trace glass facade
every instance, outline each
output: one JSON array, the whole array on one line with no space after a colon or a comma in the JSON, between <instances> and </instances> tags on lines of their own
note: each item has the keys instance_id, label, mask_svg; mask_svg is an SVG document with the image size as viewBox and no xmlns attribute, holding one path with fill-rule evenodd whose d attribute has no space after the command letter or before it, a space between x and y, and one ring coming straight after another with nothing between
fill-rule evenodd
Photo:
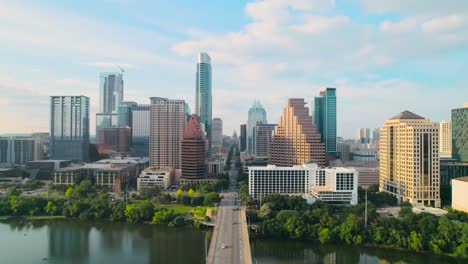
<instances>
[{"instance_id":1,"label":"glass facade","mask_svg":"<svg viewBox=\"0 0 468 264\"><path fill-rule=\"evenodd\" d=\"M100 101L99 108L101 113L117 113L118 107L123 100L123 77L121 73L100 73Z\"/></svg>"},{"instance_id":2,"label":"glass facade","mask_svg":"<svg viewBox=\"0 0 468 264\"><path fill-rule=\"evenodd\" d=\"M132 112L131 110L132 120L131 126L132 130L132 156L139 157L149 157L149 148L150 126L150 105L145 105L139 104L132 106Z\"/></svg>"},{"instance_id":3,"label":"glass facade","mask_svg":"<svg viewBox=\"0 0 468 264\"><path fill-rule=\"evenodd\" d=\"M468 106L466 107L452 110L452 157L456 160L462 162L468 162Z\"/></svg>"},{"instance_id":4,"label":"glass facade","mask_svg":"<svg viewBox=\"0 0 468 264\"><path fill-rule=\"evenodd\" d=\"M211 60L210 56L206 53L200 53L198 58L196 78L196 93L195 112L198 116L203 124L207 133L207 138L209 142L209 150L211 150L211 140L212 104L212 75Z\"/></svg>"},{"instance_id":5,"label":"glass facade","mask_svg":"<svg viewBox=\"0 0 468 264\"><path fill-rule=\"evenodd\" d=\"M115 113L97 113L96 116L96 138L99 134L100 129L115 127L117 124L118 115Z\"/></svg>"},{"instance_id":6,"label":"glass facade","mask_svg":"<svg viewBox=\"0 0 468 264\"><path fill-rule=\"evenodd\" d=\"M118 113L117 124L119 127L122 126L127 126L131 127L132 123L132 107L136 106L138 104L134 102L121 102L121 103L118 108Z\"/></svg>"},{"instance_id":7,"label":"glass facade","mask_svg":"<svg viewBox=\"0 0 468 264\"><path fill-rule=\"evenodd\" d=\"M325 151L329 154L336 154L337 150L337 116L336 93L336 88L325 88L320 92L320 96L313 99L311 108L314 124L316 128L320 133L322 142L325 144Z\"/></svg>"},{"instance_id":8,"label":"glass facade","mask_svg":"<svg viewBox=\"0 0 468 264\"><path fill-rule=\"evenodd\" d=\"M250 108L248 113L247 132L246 144L247 144L246 148L247 154L255 154L255 146L254 129L257 124L267 124L267 115L265 110L261 104L260 101L255 100L251 108Z\"/></svg>"},{"instance_id":9,"label":"glass facade","mask_svg":"<svg viewBox=\"0 0 468 264\"><path fill-rule=\"evenodd\" d=\"M51 96L51 122L50 126L51 144L51 155L52 159L70 160L79 161L89 161L89 98L84 96Z\"/></svg>"}]
</instances>

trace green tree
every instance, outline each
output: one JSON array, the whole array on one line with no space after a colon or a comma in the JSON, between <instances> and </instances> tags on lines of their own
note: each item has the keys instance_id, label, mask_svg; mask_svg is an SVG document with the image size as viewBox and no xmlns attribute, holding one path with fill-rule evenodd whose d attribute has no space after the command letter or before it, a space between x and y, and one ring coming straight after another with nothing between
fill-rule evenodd
<instances>
[{"instance_id":1,"label":"green tree","mask_svg":"<svg viewBox=\"0 0 468 264\"><path fill-rule=\"evenodd\" d=\"M187 191L189 192L187 192L190 197L192 197L194 194L195 192L192 188Z\"/></svg>"},{"instance_id":2,"label":"green tree","mask_svg":"<svg viewBox=\"0 0 468 264\"><path fill-rule=\"evenodd\" d=\"M359 237L361 232L361 228L360 223L356 216L353 214L349 214L346 219L346 221L341 224L340 227L340 237L345 243L350 244L361 244L357 242L362 242L362 237Z\"/></svg>"},{"instance_id":3,"label":"green tree","mask_svg":"<svg viewBox=\"0 0 468 264\"><path fill-rule=\"evenodd\" d=\"M417 252L421 251L422 249L422 242L421 235L418 233L414 231L411 231L408 244L408 248Z\"/></svg>"},{"instance_id":4,"label":"green tree","mask_svg":"<svg viewBox=\"0 0 468 264\"><path fill-rule=\"evenodd\" d=\"M154 214L152 221L153 223L158 224L167 224L173 220L176 216L173 210L161 209L162 210L157 210Z\"/></svg>"},{"instance_id":5,"label":"green tree","mask_svg":"<svg viewBox=\"0 0 468 264\"><path fill-rule=\"evenodd\" d=\"M264 204L263 204L258 213L258 217L262 219L267 219L272 217L273 213L270 203L266 203Z\"/></svg>"},{"instance_id":6,"label":"green tree","mask_svg":"<svg viewBox=\"0 0 468 264\"><path fill-rule=\"evenodd\" d=\"M73 194L73 187L69 187L69 189L68 187L65 193L65 196L68 197Z\"/></svg>"},{"instance_id":7,"label":"green tree","mask_svg":"<svg viewBox=\"0 0 468 264\"><path fill-rule=\"evenodd\" d=\"M143 222L144 221L150 221L152 218L154 214L154 205L150 202L146 202L142 204L140 208L140 216Z\"/></svg>"},{"instance_id":8,"label":"green tree","mask_svg":"<svg viewBox=\"0 0 468 264\"><path fill-rule=\"evenodd\" d=\"M176 192L177 196L178 196L182 195L183 191L180 189L179 188Z\"/></svg>"},{"instance_id":9,"label":"green tree","mask_svg":"<svg viewBox=\"0 0 468 264\"><path fill-rule=\"evenodd\" d=\"M332 239L330 229L328 228L323 228L319 233L319 241L323 244L331 242Z\"/></svg>"},{"instance_id":10,"label":"green tree","mask_svg":"<svg viewBox=\"0 0 468 264\"><path fill-rule=\"evenodd\" d=\"M113 222L121 222L126 220L125 215L125 207L123 202L119 201L115 201L110 204L111 213L110 216L110 220Z\"/></svg>"},{"instance_id":11,"label":"green tree","mask_svg":"<svg viewBox=\"0 0 468 264\"><path fill-rule=\"evenodd\" d=\"M45 206L44 211L49 215L56 215L58 213L58 209L56 205L51 201L48 201L47 205Z\"/></svg>"},{"instance_id":12,"label":"green tree","mask_svg":"<svg viewBox=\"0 0 468 264\"><path fill-rule=\"evenodd\" d=\"M142 219L140 211L140 207L136 205L132 204L128 204L125 208L125 216L127 220L128 223L139 223L143 220Z\"/></svg>"},{"instance_id":13,"label":"green tree","mask_svg":"<svg viewBox=\"0 0 468 264\"><path fill-rule=\"evenodd\" d=\"M216 203L218 203L222 200L221 199L218 193L212 192L210 192L205 195L203 204L207 206L212 206Z\"/></svg>"}]
</instances>

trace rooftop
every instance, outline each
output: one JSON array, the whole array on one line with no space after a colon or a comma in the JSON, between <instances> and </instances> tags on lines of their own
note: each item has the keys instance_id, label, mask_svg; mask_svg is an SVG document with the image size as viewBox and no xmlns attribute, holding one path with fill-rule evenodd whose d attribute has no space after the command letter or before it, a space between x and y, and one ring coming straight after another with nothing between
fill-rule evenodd
<instances>
[{"instance_id":1,"label":"rooftop","mask_svg":"<svg viewBox=\"0 0 468 264\"><path fill-rule=\"evenodd\" d=\"M453 181L459 181L468 182L468 176L464 177L462 177L453 179Z\"/></svg>"},{"instance_id":2,"label":"rooftop","mask_svg":"<svg viewBox=\"0 0 468 264\"><path fill-rule=\"evenodd\" d=\"M406 110L395 116L391 118L391 120L400 119L425 119L425 118L411 112Z\"/></svg>"}]
</instances>

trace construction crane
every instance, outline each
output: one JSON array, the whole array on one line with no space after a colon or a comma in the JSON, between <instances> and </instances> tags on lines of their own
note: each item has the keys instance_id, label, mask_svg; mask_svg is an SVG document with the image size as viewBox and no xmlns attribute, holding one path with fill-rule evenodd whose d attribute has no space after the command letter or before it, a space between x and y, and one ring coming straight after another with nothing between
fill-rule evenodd
<instances>
[{"instance_id":1,"label":"construction crane","mask_svg":"<svg viewBox=\"0 0 468 264\"><path fill-rule=\"evenodd\" d=\"M115 66L119 68L123 76L123 73L125 73L125 70L121 67L120 66L120 65L115 64Z\"/></svg>"}]
</instances>

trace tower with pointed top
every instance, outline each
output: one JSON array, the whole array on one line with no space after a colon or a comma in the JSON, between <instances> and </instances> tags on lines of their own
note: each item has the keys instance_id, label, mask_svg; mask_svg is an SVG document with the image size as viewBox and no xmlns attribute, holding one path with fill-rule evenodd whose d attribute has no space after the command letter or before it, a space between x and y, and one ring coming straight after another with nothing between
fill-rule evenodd
<instances>
[{"instance_id":1,"label":"tower with pointed top","mask_svg":"<svg viewBox=\"0 0 468 264\"><path fill-rule=\"evenodd\" d=\"M248 113L247 129L246 138L246 145L247 143L246 150L247 154L255 154L254 151L255 142L254 141L254 129L257 124L266 124L267 122L267 115L265 110L259 100L254 100L254 102Z\"/></svg>"}]
</instances>

